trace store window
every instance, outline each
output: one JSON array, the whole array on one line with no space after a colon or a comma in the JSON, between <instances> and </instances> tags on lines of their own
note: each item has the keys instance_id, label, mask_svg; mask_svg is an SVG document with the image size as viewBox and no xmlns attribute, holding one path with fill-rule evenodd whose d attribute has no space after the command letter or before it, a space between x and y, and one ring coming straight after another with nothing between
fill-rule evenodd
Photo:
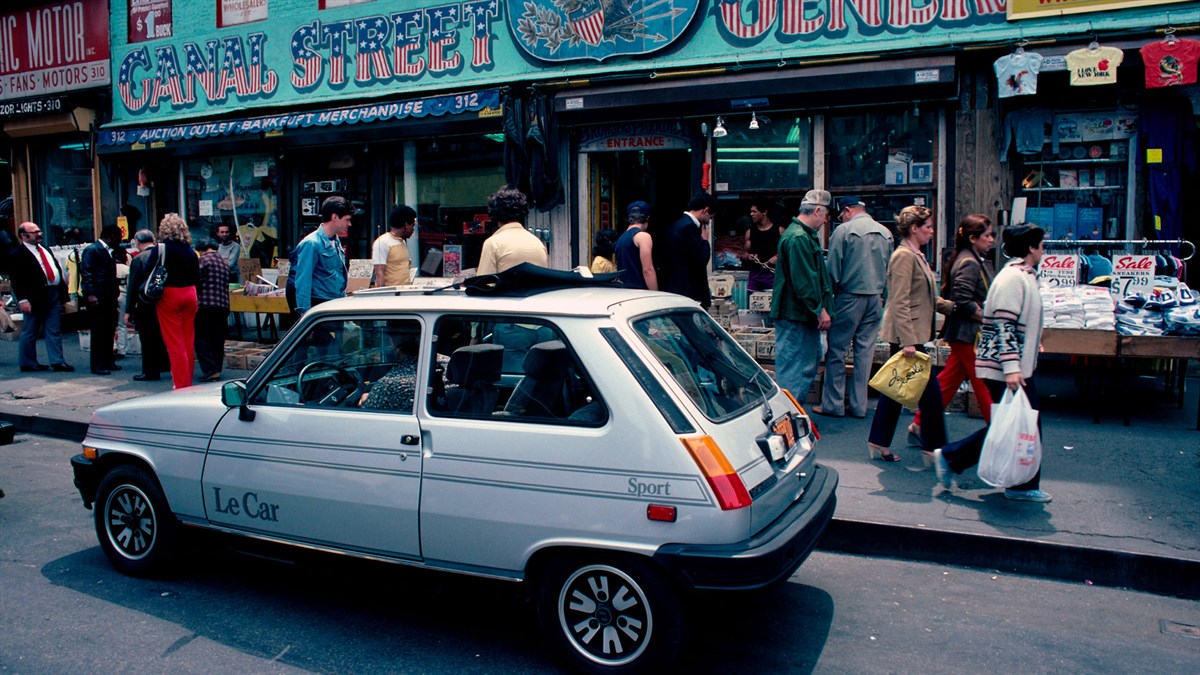
<instances>
[{"instance_id":1,"label":"store window","mask_svg":"<svg viewBox=\"0 0 1200 675\"><path fill-rule=\"evenodd\" d=\"M778 191L793 191L806 190L812 188L812 126L810 117L796 116L784 116L770 117L756 114L752 118L726 117L721 119L726 135L716 140L716 168L715 188L717 192Z\"/></svg>"},{"instance_id":2,"label":"store window","mask_svg":"<svg viewBox=\"0 0 1200 675\"><path fill-rule=\"evenodd\" d=\"M350 259L370 258L369 246L375 235L370 217L371 209L371 165L368 152L359 147L342 146L315 148L298 154L300 161L296 164L300 188L299 230L288 235L288 250L319 226L322 221L319 207L330 196L340 196L349 200L355 209L351 225L342 242Z\"/></svg>"},{"instance_id":3,"label":"store window","mask_svg":"<svg viewBox=\"0 0 1200 675\"><path fill-rule=\"evenodd\" d=\"M44 243L51 246L88 242L94 240L94 229L91 164L84 142L69 139L52 141L33 148L33 177L32 186L34 219L41 225L45 235Z\"/></svg>"},{"instance_id":4,"label":"store window","mask_svg":"<svg viewBox=\"0 0 1200 675\"><path fill-rule=\"evenodd\" d=\"M406 174L402 153L396 153L397 158L392 168L394 202L405 202L406 180L415 182L416 204L410 204L417 210L419 231L418 259L420 274L428 276L453 276L461 270L477 266L484 240L493 230L487 219L487 200L490 195L505 184L503 161L503 135L489 134L427 138L415 140L415 155L411 173Z\"/></svg>"},{"instance_id":5,"label":"store window","mask_svg":"<svg viewBox=\"0 0 1200 675\"><path fill-rule=\"evenodd\" d=\"M215 238L218 225L230 225L237 233L242 246L242 255L257 258L266 267L273 267L273 259L278 255L279 231L279 186L278 171L274 156L266 154L232 155L188 159L183 164L186 217L193 239L204 237Z\"/></svg>"},{"instance_id":6,"label":"store window","mask_svg":"<svg viewBox=\"0 0 1200 675\"><path fill-rule=\"evenodd\" d=\"M937 136L936 113L920 114L918 106L913 108L879 112L859 112L848 114L829 114L826 123L828 186L832 191L891 189L904 190L912 186L933 186L933 169L936 164Z\"/></svg>"}]
</instances>

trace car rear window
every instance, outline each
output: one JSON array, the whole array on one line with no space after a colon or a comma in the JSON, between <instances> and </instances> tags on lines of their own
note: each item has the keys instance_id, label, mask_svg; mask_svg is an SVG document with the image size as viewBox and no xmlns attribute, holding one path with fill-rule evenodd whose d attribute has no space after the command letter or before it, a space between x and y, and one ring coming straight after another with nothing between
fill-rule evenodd
<instances>
[{"instance_id":1,"label":"car rear window","mask_svg":"<svg viewBox=\"0 0 1200 675\"><path fill-rule=\"evenodd\" d=\"M773 381L706 313L692 310L679 310L634 320L633 326L640 338L707 418L717 421L734 416L762 402L763 398L775 389Z\"/></svg>"}]
</instances>

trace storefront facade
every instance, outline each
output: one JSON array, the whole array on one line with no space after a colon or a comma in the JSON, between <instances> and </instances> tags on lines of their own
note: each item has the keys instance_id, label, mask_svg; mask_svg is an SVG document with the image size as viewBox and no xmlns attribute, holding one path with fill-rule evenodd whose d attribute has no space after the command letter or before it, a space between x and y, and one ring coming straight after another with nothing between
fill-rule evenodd
<instances>
[{"instance_id":1,"label":"storefront facade","mask_svg":"<svg viewBox=\"0 0 1200 675\"><path fill-rule=\"evenodd\" d=\"M1148 229L1139 179L1146 169L1137 143L1111 136L1103 150L1105 185L1096 186L1095 166L1058 167L1090 170L1085 192L1024 188L1032 155L1003 153L999 146L1007 113L1030 105L1050 109L1046 132L1103 112L1116 126L1133 124L1146 93L1137 50L1172 28L1179 38L1198 28L1200 14L1188 3L1113 2L1083 14L1041 16L1001 2L824 1L677 0L622 3L582 2L569 14L552 1L405 2L265 1L254 3L171 3L147 39L146 2L126 0L130 11L112 11L113 122L100 134L100 149L117 177L148 174L163 196L147 212L179 209L203 230L223 221L237 225L247 249L277 256L315 224L312 204L330 192L344 193L363 207L349 246L361 258L395 202L412 203L421 215L421 256L457 245L462 267L470 267L487 230L481 220L487 195L504 181L517 182L534 193L537 208L527 224L547 241L556 268L586 263L596 229L624 227L624 204L641 199L653 204L652 221L674 219L694 190L709 189L719 200L717 265L736 264L738 231L751 197L770 199L785 223L806 189L861 195L881 222L907 203L934 207L942 246L961 215L979 211L1001 221L1023 195L1027 208L1050 209L1070 196L1090 227L1099 210L1102 235L1145 236L1175 230ZM1067 83L1066 56L1093 40L1126 46L1116 85L1077 87ZM994 63L1019 45L1063 57L1044 66L1040 92L1001 99ZM1078 136L1067 158L1037 156L1044 162L1074 160L1076 144L1089 154L1099 138ZM1194 129L1195 85L1180 83L1172 93L1190 102Z\"/></svg>"},{"instance_id":2,"label":"storefront facade","mask_svg":"<svg viewBox=\"0 0 1200 675\"><path fill-rule=\"evenodd\" d=\"M100 221L102 185L95 161L92 142L95 126L105 121L108 114L109 59L108 0L65 0L6 10L0 16L0 150L0 180L4 186L0 222L11 242L17 240L15 225L31 220L40 224L48 246L92 241Z\"/></svg>"}]
</instances>

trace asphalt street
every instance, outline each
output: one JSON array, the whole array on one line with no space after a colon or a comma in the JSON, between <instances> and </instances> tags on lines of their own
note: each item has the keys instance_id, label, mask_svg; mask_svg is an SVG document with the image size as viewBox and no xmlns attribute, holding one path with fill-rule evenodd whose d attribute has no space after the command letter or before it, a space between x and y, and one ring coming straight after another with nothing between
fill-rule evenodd
<instances>
[{"instance_id":1,"label":"asphalt street","mask_svg":"<svg viewBox=\"0 0 1200 675\"><path fill-rule=\"evenodd\" d=\"M231 551L215 539L195 538L186 563L170 578L143 581L115 573L98 548L92 521L72 485L68 459L79 448L75 443L22 434L13 445L0 447L0 484L9 495L0 501L0 672L69 673L482 672L558 672L558 664L545 649L518 586L330 557L280 559ZM1079 583L1067 583L984 570L818 552L786 584L758 593L698 596L691 616L695 629L679 671L706 673L865 673L1054 672L1195 673L1200 643L1200 602Z\"/></svg>"}]
</instances>

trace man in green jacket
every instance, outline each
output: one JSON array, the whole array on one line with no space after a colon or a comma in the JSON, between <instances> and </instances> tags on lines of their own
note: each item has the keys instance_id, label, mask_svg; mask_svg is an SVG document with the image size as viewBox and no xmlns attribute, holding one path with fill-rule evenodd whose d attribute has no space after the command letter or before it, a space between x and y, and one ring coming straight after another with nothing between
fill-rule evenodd
<instances>
[{"instance_id":1,"label":"man in green jacket","mask_svg":"<svg viewBox=\"0 0 1200 675\"><path fill-rule=\"evenodd\" d=\"M780 239L772 301L771 313L776 333L776 382L787 389L800 401L805 400L821 359L820 333L829 329L832 322L833 302L832 286L822 252L818 233L829 221L830 193L823 190L810 190L803 199L798 214Z\"/></svg>"}]
</instances>

